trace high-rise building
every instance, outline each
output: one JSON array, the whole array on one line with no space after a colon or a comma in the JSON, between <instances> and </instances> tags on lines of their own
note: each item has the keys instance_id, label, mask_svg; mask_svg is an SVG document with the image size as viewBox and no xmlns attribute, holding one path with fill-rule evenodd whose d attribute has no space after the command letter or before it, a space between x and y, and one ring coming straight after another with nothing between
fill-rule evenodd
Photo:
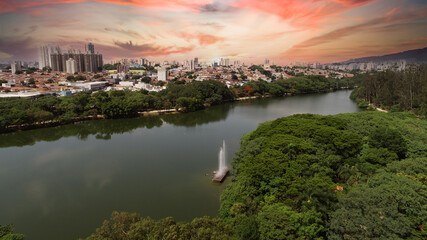
<instances>
[{"instance_id":1,"label":"high-rise building","mask_svg":"<svg viewBox=\"0 0 427 240\"><path fill-rule=\"evenodd\" d=\"M229 66L230 64L229 63L229 59L227 58L221 58L220 63L219 65L222 66Z\"/></svg>"},{"instance_id":2,"label":"high-rise building","mask_svg":"<svg viewBox=\"0 0 427 240\"><path fill-rule=\"evenodd\" d=\"M51 67L53 71L64 71L63 62L63 57L61 53L56 52L51 54Z\"/></svg>"},{"instance_id":3,"label":"high-rise building","mask_svg":"<svg viewBox=\"0 0 427 240\"><path fill-rule=\"evenodd\" d=\"M75 72L97 72L102 70L103 62L102 55L97 53L95 54L89 53L89 52L85 54L81 53L77 53L73 50L70 50L66 53L61 54L60 50L56 50L55 52L50 55L51 59L52 70L55 71L67 72L67 61L71 58L75 60L76 62Z\"/></svg>"},{"instance_id":4,"label":"high-rise building","mask_svg":"<svg viewBox=\"0 0 427 240\"><path fill-rule=\"evenodd\" d=\"M161 67L163 68L158 69L158 81L167 81L167 77L168 73L167 69L165 67Z\"/></svg>"},{"instance_id":5,"label":"high-rise building","mask_svg":"<svg viewBox=\"0 0 427 240\"><path fill-rule=\"evenodd\" d=\"M129 71L129 67L128 65L123 63L119 63L117 66L117 73L125 73L125 74Z\"/></svg>"},{"instance_id":6,"label":"high-rise building","mask_svg":"<svg viewBox=\"0 0 427 240\"><path fill-rule=\"evenodd\" d=\"M92 43L88 43L88 50L91 54L95 54L95 52L94 45Z\"/></svg>"},{"instance_id":7,"label":"high-rise building","mask_svg":"<svg viewBox=\"0 0 427 240\"><path fill-rule=\"evenodd\" d=\"M66 61L66 72L68 73L75 74L73 73L78 72L77 69L77 61L75 60L76 59L70 58Z\"/></svg>"},{"instance_id":8,"label":"high-rise building","mask_svg":"<svg viewBox=\"0 0 427 240\"><path fill-rule=\"evenodd\" d=\"M195 58L194 59L194 63L195 67L198 67L199 66L199 62L197 57Z\"/></svg>"},{"instance_id":9,"label":"high-rise building","mask_svg":"<svg viewBox=\"0 0 427 240\"><path fill-rule=\"evenodd\" d=\"M48 46L42 46L40 47L39 58L39 69L48 68L52 67L51 66L50 58L49 54L49 50Z\"/></svg>"},{"instance_id":10,"label":"high-rise building","mask_svg":"<svg viewBox=\"0 0 427 240\"><path fill-rule=\"evenodd\" d=\"M269 59L265 59L265 65L269 65L270 64L270 60Z\"/></svg>"},{"instance_id":11,"label":"high-rise building","mask_svg":"<svg viewBox=\"0 0 427 240\"><path fill-rule=\"evenodd\" d=\"M15 75L16 71L21 71L21 64L16 62L15 62L11 64L11 71L13 75L14 73Z\"/></svg>"},{"instance_id":12,"label":"high-rise building","mask_svg":"<svg viewBox=\"0 0 427 240\"><path fill-rule=\"evenodd\" d=\"M190 71L194 71L195 69L195 65L194 60L190 60L190 68L189 66L190 70Z\"/></svg>"},{"instance_id":13,"label":"high-rise building","mask_svg":"<svg viewBox=\"0 0 427 240\"><path fill-rule=\"evenodd\" d=\"M224 62L225 66L230 66L230 63L228 58L227 58L223 60L225 61Z\"/></svg>"}]
</instances>

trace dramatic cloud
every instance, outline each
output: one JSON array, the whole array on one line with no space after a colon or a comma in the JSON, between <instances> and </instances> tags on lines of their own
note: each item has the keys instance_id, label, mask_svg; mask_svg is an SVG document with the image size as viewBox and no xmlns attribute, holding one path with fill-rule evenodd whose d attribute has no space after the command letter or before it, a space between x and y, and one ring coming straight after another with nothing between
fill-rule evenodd
<instances>
[{"instance_id":1,"label":"dramatic cloud","mask_svg":"<svg viewBox=\"0 0 427 240\"><path fill-rule=\"evenodd\" d=\"M279 16L283 19L290 20L292 24L299 26L316 26L327 17L333 15L337 15L355 8L376 1L374 0L359 0L361 1L353 0L302 0L298 1L294 0L265 0L261 1L257 0L239 0L234 3L234 6L240 8L247 8Z\"/></svg>"},{"instance_id":2,"label":"dramatic cloud","mask_svg":"<svg viewBox=\"0 0 427 240\"><path fill-rule=\"evenodd\" d=\"M140 45L136 44L133 44L132 41L126 42L121 42L115 41L114 44L122 49L127 51L132 54L137 54L137 56L159 56L172 54L179 53L183 53L191 51L194 49L194 46L183 47L169 46L163 47L157 46L153 44L144 44Z\"/></svg>"},{"instance_id":3,"label":"dramatic cloud","mask_svg":"<svg viewBox=\"0 0 427 240\"><path fill-rule=\"evenodd\" d=\"M118 29L116 28L105 27L104 30L108 32L113 32L123 34L127 36L129 36L135 38L143 39L142 35L135 31L131 30Z\"/></svg>"},{"instance_id":4,"label":"dramatic cloud","mask_svg":"<svg viewBox=\"0 0 427 240\"><path fill-rule=\"evenodd\" d=\"M24 60L33 59L37 59L37 56L36 49L33 45L34 43L34 39L30 37L28 37L24 39L8 38L0 38L0 55L11 57L15 57L17 59L26 59Z\"/></svg>"},{"instance_id":5,"label":"dramatic cloud","mask_svg":"<svg viewBox=\"0 0 427 240\"><path fill-rule=\"evenodd\" d=\"M205 13L212 13L227 12L231 12L236 10L235 8L227 4L222 4L221 2L217 1L215 1L215 2L207 4L201 5L198 8L200 12Z\"/></svg>"},{"instance_id":6,"label":"dramatic cloud","mask_svg":"<svg viewBox=\"0 0 427 240\"><path fill-rule=\"evenodd\" d=\"M0 0L0 12L7 12L14 11L21 8L26 8L38 6L56 4L73 3L88 2L92 1L112 4L137 6L144 7L172 8L188 8L197 9L200 5L213 3L209 0L164 0L160 1L156 0Z\"/></svg>"},{"instance_id":7,"label":"dramatic cloud","mask_svg":"<svg viewBox=\"0 0 427 240\"><path fill-rule=\"evenodd\" d=\"M347 27L341 28L317 37L312 38L308 40L298 44L293 47L293 49L298 49L311 47L326 43L333 41L336 41L346 36L360 33L361 31L365 31L382 24L388 24L405 21L414 20L425 17L427 13L427 9L425 8L420 10L414 11L410 11L397 15L391 16L390 14L386 14L386 16L379 17L363 23ZM383 26L386 28L392 25Z\"/></svg>"},{"instance_id":8,"label":"dramatic cloud","mask_svg":"<svg viewBox=\"0 0 427 240\"><path fill-rule=\"evenodd\" d=\"M96 50L103 54L106 61L122 58L145 57L158 61L169 59L181 60L198 56L201 59L214 59L226 56L256 63L268 58L279 64L292 60L326 62L374 54L378 55L402 51L425 46L425 38L427 34L427 2L418 0L230 0L33 0L0 0L0 61L23 60L38 60L38 49L41 44L58 45L65 50L71 48L82 50L89 41L95 44Z\"/></svg>"},{"instance_id":9,"label":"dramatic cloud","mask_svg":"<svg viewBox=\"0 0 427 240\"><path fill-rule=\"evenodd\" d=\"M188 41L191 41L195 39L198 41L201 46L204 46L214 44L219 42L224 41L224 38L215 36L213 35L197 33L198 34L183 33L180 33L176 34L180 37L181 37Z\"/></svg>"}]
</instances>

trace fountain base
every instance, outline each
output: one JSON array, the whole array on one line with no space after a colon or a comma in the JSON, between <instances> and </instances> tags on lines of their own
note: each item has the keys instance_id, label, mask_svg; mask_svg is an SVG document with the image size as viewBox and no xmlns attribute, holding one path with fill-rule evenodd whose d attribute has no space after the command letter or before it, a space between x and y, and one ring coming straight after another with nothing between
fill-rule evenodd
<instances>
[{"instance_id":1,"label":"fountain base","mask_svg":"<svg viewBox=\"0 0 427 240\"><path fill-rule=\"evenodd\" d=\"M212 178L212 182L216 182L219 183L223 182L225 178L228 174L230 169L226 168L222 171L221 170L221 174L217 174L215 173Z\"/></svg>"}]
</instances>

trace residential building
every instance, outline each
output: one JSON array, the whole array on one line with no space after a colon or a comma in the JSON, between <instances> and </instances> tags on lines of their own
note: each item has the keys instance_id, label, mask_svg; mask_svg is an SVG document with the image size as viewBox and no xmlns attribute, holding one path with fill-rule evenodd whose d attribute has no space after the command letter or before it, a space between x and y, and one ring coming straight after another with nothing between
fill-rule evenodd
<instances>
[{"instance_id":1,"label":"residential building","mask_svg":"<svg viewBox=\"0 0 427 240\"><path fill-rule=\"evenodd\" d=\"M167 81L167 77L168 73L167 69L165 67L161 67L163 68L158 69L158 81Z\"/></svg>"},{"instance_id":2,"label":"residential building","mask_svg":"<svg viewBox=\"0 0 427 240\"><path fill-rule=\"evenodd\" d=\"M69 58L66 62L66 72L71 74L75 74L73 73L78 72L77 69L77 64L76 60L72 59L74 58Z\"/></svg>"},{"instance_id":3,"label":"residential building","mask_svg":"<svg viewBox=\"0 0 427 240\"><path fill-rule=\"evenodd\" d=\"M21 71L21 64L16 62L15 62L11 64L11 71L13 75L14 73L15 75L16 71Z\"/></svg>"},{"instance_id":4,"label":"residential building","mask_svg":"<svg viewBox=\"0 0 427 240\"><path fill-rule=\"evenodd\" d=\"M42 46L40 47L39 58L39 69L48 68L52 67L51 66L50 58L49 54L49 50L48 46Z\"/></svg>"}]
</instances>

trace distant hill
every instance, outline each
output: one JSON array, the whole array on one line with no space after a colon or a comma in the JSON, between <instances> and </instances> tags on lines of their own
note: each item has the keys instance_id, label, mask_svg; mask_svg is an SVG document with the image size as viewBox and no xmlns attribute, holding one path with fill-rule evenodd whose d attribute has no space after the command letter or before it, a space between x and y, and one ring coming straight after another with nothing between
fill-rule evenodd
<instances>
[{"instance_id":1,"label":"distant hill","mask_svg":"<svg viewBox=\"0 0 427 240\"><path fill-rule=\"evenodd\" d=\"M408 64L409 63L418 63L427 62L427 48L411 50L393 54L390 54L382 56L375 56L360 58L347 60L347 61L340 62L340 64L357 63L375 62L374 63L380 62L395 61L402 60L406 60Z\"/></svg>"}]
</instances>

